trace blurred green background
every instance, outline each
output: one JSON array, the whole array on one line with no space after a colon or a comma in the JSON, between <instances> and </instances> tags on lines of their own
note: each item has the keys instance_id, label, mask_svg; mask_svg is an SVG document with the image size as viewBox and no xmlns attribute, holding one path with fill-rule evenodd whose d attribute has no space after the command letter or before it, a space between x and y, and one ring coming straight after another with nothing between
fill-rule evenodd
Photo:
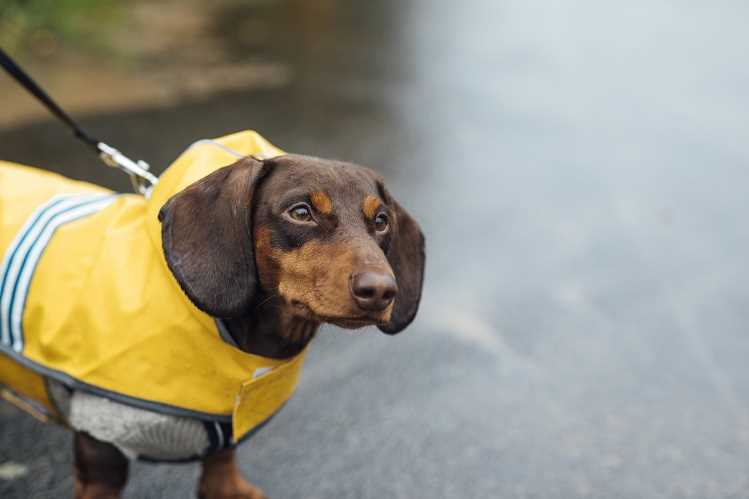
<instances>
[{"instance_id":1,"label":"blurred green background","mask_svg":"<svg viewBox=\"0 0 749 499\"><path fill-rule=\"evenodd\" d=\"M99 51L110 48L109 30L114 29L121 25L127 13L123 3L112 0L3 0L0 4L0 45L12 52L24 51L39 56L48 56L55 52L61 43L75 46L86 50Z\"/></svg>"}]
</instances>

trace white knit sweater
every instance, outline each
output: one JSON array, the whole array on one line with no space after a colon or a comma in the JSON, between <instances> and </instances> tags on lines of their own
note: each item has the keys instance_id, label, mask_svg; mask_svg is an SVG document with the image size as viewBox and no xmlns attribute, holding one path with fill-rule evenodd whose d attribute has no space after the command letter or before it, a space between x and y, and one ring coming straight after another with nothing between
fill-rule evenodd
<instances>
[{"instance_id":1,"label":"white knit sweater","mask_svg":"<svg viewBox=\"0 0 749 499\"><path fill-rule=\"evenodd\" d=\"M98 396L78 391L71 392L57 382L50 380L50 392L57 405L61 408L68 423L73 429L87 433L101 441L113 444L130 458L143 457L159 460L179 460L193 458L204 454L210 444L208 435L204 425L200 420L184 417L171 416L126 405Z\"/></svg>"}]
</instances>

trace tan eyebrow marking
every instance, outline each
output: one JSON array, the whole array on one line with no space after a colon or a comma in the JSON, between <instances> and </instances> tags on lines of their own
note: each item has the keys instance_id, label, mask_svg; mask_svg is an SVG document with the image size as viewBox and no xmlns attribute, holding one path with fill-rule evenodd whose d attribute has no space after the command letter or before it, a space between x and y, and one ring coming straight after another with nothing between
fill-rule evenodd
<instances>
[{"instance_id":1,"label":"tan eyebrow marking","mask_svg":"<svg viewBox=\"0 0 749 499\"><path fill-rule=\"evenodd\" d=\"M362 203L362 210L368 219L373 219L377 211L381 204L380 200L376 197L371 195L367 195Z\"/></svg>"},{"instance_id":2,"label":"tan eyebrow marking","mask_svg":"<svg viewBox=\"0 0 749 499\"><path fill-rule=\"evenodd\" d=\"M312 192L310 195L310 200L316 209L321 213L325 215L329 215L332 211L332 202L329 196L323 192Z\"/></svg>"}]
</instances>

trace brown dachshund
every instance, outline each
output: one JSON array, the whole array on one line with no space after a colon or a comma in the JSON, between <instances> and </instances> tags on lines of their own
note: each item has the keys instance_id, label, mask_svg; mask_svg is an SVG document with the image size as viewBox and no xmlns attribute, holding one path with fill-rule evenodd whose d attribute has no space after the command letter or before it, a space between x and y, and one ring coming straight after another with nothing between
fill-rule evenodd
<instances>
[{"instance_id":1,"label":"brown dachshund","mask_svg":"<svg viewBox=\"0 0 749 499\"><path fill-rule=\"evenodd\" d=\"M351 329L373 324L389 335L400 332L415 318L420 299L425 261L424 238L415 220L391 197L378 174L354 164L294 155L287 155L265 160L248 157L214 172L171 198L161 209L163 251L169 267L191 302L212 316L223 318L229 332L241 350L266 357L286 358L303 351L323 321ZM77 499L119 498L128 474L128 460L118 448L79 431L75 438L76 495ZM204 458L198 496L207 499L258 499L266 496L239 475L233 449L226 449Z\"/></svg>"}]
</instances>

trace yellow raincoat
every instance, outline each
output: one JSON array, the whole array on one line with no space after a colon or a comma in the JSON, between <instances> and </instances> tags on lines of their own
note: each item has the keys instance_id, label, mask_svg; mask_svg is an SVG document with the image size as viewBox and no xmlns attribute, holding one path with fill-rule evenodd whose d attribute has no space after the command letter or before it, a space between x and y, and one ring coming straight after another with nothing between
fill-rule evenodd
<instances>
[{"instance_id":1,"label":"yellow raincoat","mask_svg":"<svg viewBox=\"0 0 749 499\"><path fill-rule=\"evenodd\" d=\"M117 195L100 187L31 168L0 162L0 255L4 255L0 268L0 385L5 385L4 396L31 412L54 413L43 379L53 378L69 386L149 410L231 424L233 442L237 442L279 410L295 389L305 354L281 361L244 353L223 339L215 320L193 306L168 270L162 251L158 210L171 196L201 178L243 156L272 157L282 153L256 133L249 131L194 144L164 173L149 199L134 195Z\"/></svg>"}]
</instances>

